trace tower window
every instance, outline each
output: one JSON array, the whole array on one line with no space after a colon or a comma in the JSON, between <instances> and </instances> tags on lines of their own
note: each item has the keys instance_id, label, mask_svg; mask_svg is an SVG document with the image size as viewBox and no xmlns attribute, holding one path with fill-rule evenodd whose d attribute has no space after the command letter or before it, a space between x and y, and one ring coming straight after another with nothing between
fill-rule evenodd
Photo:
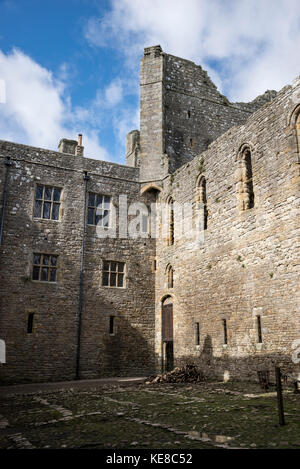
<instances>
[{"instance_id":1,"label":"tower window","mask_svg":"<svg viewBox=\"0 0 300 469\"><path fill-rule=\"evenodd\" d=\"M224 339L224 343L225 345L228 344L227 326L227 320L225 319L223 319L223 327Z\"/></svg>"},{"instance_id":2,"label":"tower window","mask_svg":"<svg viewBox=\"0 0 300 469\"><path fill-rule=\"evenodd\" d=\"M197 187L196 192L197 190L196 198L197 204L198 202L199 210L203 210L203 229L205 230L207 229L207 225L208 213L207 206L206 185L206 180L204 176L200 176L197 183Z\"/></svg>"},{"instance_id":3,"label":"tower window","mask_svg":"<svg viewBox=\"0 0 300 469\"><path fill-rule=\"evenodd\" d=\"M27 323L27 333L30 334L33 332L33 325L34 317L34 313L30 313L28 314Z\"/></svg>"},{"instance_id":4,"label":"tower window","mask_svg":"<svg viewBox=\"0 0 300 469\"><path fill-rule=\"evenodd\" d=\"M174 278L174 273L173 269L171 265L169 265L166 270L167 278L167 287L169 288L173 288L174 283L173 276Z\"/></svg>"},{"instance_id":5,"label":"tower window","mask_svg":"<svg viewBox=\"0 0 300 469\"><path fill-rule=\"evenodd\" d=\"M174 206L173 199L170 197L168 200L167 204L168 212L168 244L169 246L174 244Z\"/></svg>"},{"instance_id":6,"label":"tower window","mask_svg":"<svg viewBox=\"0 0 300 469\"><path fill-rule=\"evenodd\" d=\"M195 342L196 346L199 346L200 344L200 324L201 323L197 322L195 324L195 338L196 338Z\"/></svg>"},{"instance_id":7,"label":"tower window","mask_svg":"<svg viewBox=\"0 0 300 469\"><path fill-rule=\"evenodd\" d=\"M262 335L261 320L261 316L257 316L257 329L258 339L258 343L262 343Z\"/></svg>"},{"instance_id":8,"label":"tower window","mask_svg":"<svg viewBox=\"0 0 300 469\"><path fill-rule=\"evenodd\" d=\"M244 146L241 150L238 157L237 180L237 190L238 196L239 210L242 211L250 209L254 207L254 199L253 180L252 169L251 152L249 146Z\"/></svg>"},{"instance_id":9,"label":"tower window","mask_svg":"<svg viewBox=\"0 0 300 469\"><path fill-rule=\"evenodd\" d=\"M191 117L191 113L189 109L187 112L188 119L189 118Z\"/></svg>"},{"instance_id":10,"label":"tower window","mask_svg":"<svg viewBox=\"0 0 300 469\"><path fill-rule=\"evenodd\" d=\"M114 316L110 316L109 319L109 334L112 335L113 335L115 331L115 327L113 326L115 326L114 322L115 318Z\"/></svg>"}]
</instances>

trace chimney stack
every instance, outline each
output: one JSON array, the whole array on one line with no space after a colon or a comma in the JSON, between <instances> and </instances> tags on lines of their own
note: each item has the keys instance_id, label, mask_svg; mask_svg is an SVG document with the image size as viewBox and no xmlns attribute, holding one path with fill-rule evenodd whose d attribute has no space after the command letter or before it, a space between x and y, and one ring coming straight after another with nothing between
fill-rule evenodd
<instances>
[{"instance_id":1,"label":"chimney stack","mask_svg":"<svg viewBox=\"0 0 300 469\"><path fill-rule=\"evenodd\" d=\"M84 152L84 147L82 145L82 134L78 134L78 143L76 147L76 152L74 153L78 156L83 156Z\"/></svg>"}]
</instances>

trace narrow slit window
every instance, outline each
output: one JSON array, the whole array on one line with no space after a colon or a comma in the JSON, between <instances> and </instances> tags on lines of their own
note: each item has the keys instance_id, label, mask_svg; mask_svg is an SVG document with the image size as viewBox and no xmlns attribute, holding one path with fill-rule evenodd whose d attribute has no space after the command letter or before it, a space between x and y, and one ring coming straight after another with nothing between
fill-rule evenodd
<instances>
[{"instance_id":1,"label":"narrow slit window","mask_svg":"<svg viewBox=\"0 0 300 469\"><path fill-rule=\"evenodd\" d=\"M257 329L258 339L258 343L262 343L262 335L261 320L261 316L257 316Z\"/></svg>"},{"instance_id":2,"label":"narrow slit window","mask_svg":"<svg viewBox=\"0 0 300 469\"><path fill-rule=\"evenodd\" d=\"M167 268L167 287L169 288L173 288L174 282L174 272L172 266L169 265Z\"/></svg>"},{"instance_id":3,"label":"narrow slit window","mask_svg":"<svg viewBox=\"0 0 300 469\"><path fill-rule=\"evenodd\" d=\"M236 173L237 177L237 192L239 208L240 211L244 211L253 208L255 204L255 201L253 185L252 160L251 150L248 146L244 146L239 154L237 163L238 165Z\"/></svg>"},{"instance_id":4,"label":"narrow slit window","mask_svg":"<svg viewBox=\"0 0 300 469\"><path fill-rule=\"evenodd\" d=\"M196 321L195 326L196 342L196 346L199 346L200 344L200 324L201 323L197 322Z\"/></svg>"},{"instance_id":5,"label":"narrow slit window","mask_svg":"<svg viewBox=\"0 0 300 469\"><path fill-rule=\"evenodd\" d=\"M33 327L34 317L34 313L30 313L28 314L27 323L27 333L29 334L33 333Z\"/></svg>"},{"instance_id":6,"label":"narrow slit window","mask_svg":"<svg viewBox=\"0 0 300 469\"><path fill-rule=\"evenodd\" d=\"M169 221L168 245L170 246L174 244L174 203L172 198L170 197L168 201L168 223Z\"/></svg>"},{"instance_id":7,"label":"narrow slit window","mask_svg":"<svg viewBox=\"0 0 300 469\"><path fill-rule=\"evenodd\" d=\"M114 334L115 330L114 325L115 327L114 321L115 323L115 318L114 316L110 316L109 319L109 334L112 335Z\"/></svg>"},{"instance_id":8,"label":"narrow slit window","mask_svg":"<svg viewBox=\"0 0 300 469\"><path fill-rule=\"evenodd\" d=\"M203 217L202 224L203 222L203 229L206 230L207 228L208 214L207 205L206 184L206 180L204 176L202 176L198 179L197 188L197 194L196 198L199 208L199 210L201 210Z\"/></svg>"},{"instance_id":9,"label":"narrow slit window","mask_svg":"<svg viewBox=\"0 0 300 469\"><path fill-rule=\"evenodd\" d=\"M223 326L224 340L224 344L227 345L228 343L227 325L227 320L225 319L223 319Z\"/></svg>"}]
</instances>

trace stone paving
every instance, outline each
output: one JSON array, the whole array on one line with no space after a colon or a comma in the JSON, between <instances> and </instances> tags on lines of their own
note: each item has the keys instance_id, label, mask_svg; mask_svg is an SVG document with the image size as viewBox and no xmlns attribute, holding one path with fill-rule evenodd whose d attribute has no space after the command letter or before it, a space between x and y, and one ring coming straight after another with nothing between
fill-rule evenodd
<instances>
[{"instance_id":1,"label":"stone paving","mask_svg":"<svg viewBox=\"0 0 300 469\"><path fill-rule=\"evenodd\" d=\"M274 389L264 394L256 383L240 383L154 384L146 385L141 379L131 380L92 381L49 384L7 387L0 388L0 449L41 449L45 448L102 449L159 449L280 448L300 448L300 395L295 394L289 389L284 390L284 402L287 424L283 427L278 426L277 403Z\"/></svg>"}]
</instances>

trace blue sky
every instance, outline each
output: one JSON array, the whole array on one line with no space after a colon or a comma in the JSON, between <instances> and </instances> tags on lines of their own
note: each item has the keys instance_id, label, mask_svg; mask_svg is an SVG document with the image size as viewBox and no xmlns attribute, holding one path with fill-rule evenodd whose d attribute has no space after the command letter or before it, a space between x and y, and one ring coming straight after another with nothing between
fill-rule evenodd
<instances>
[{"instance_id":1,"label":"blue sky","mask_svg":"<svg viewBox=\"0 0 300 469\"><path fill-rule=\"evenodd\" d=\"M160 44L166 52L192 60L203 66L221 91L232 101L250 101L267 89L280 89L299 75L300 25L299 0L61 0L0 0L0 85L5 83L5 101L0 97L0 138L56 150L60 138L76 138L78 133L82 133L86 156L124 163L125 141L126 132L139 127L139 60L146 46Z\"/></svg>"}]
</instances>

